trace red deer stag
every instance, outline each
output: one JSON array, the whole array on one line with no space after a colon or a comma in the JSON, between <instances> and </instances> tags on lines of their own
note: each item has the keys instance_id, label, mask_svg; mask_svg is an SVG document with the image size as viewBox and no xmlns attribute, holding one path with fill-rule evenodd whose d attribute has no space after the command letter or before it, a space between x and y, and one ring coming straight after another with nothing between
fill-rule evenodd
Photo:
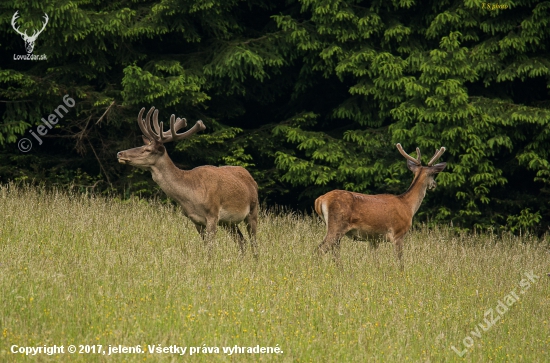
<instances>
[{"instance_id":1,"label":"red deer stag","mask_svg":"<svg viewBox=\"0 0 550 363\"><path fill-rule=\"evenodd\" d=\"M163 122L158 122L158 111L153 106L147 113L145 120L142 118L145 108L141 109L138 116L138 123L143 135L144 146L118 152L117 156L119 163L131 165L151 171L153 179L167 195L177 201L182 208L184 213L195 225L198 232L209 246L216 232L218 224L230 231L238 240L241 250L244 254L245 244L243 235L237 226L241 221L245 221L250 239L254 256L257 257L256 238L256 232L258 213L258 190L256 182L247 170L239 166L202 166L189 170L182 170L176 167L169 157L163 144L172 141L185 139L206 128L202 121L198 120L193 127L185 132L177 134L178 130L186 126L186 119L176 118L173 114L170 119L170 131L164 131ZM154 132L151 128L151 115L153 115L153 122Z\"/></svg>"},{"instance_id":2,"label":"red deer stag","mask_svg":"<svg viewBox=\"0 0 550 363\"><path fill-rule=\"evenodd\" d=\"M408 190L400 195L381 194L377 195L368 195L340 190L333 190L315 200L315 210L327 226L327 233L323 241L318 247L318 253L326 253L332 248L335 260L339 258L340 239L345 235L353 238L366 239L372 239L372 243L376 247L376 239L381 237L388 239L394 244L400 269L403 269L402 253L404 236L411 227L413 217L419 208L426 194L426 189L433 189L437 186L434 177L445 168L446 163L433 164L445 151L444 147L438 150L426 166L421 166L421 156L419 148L416 148L417 155L416 159L407 154L399 143L396 146L401 154L407 159L407 166L414 174L413 180Z\"/></svg>"}]
</instances>

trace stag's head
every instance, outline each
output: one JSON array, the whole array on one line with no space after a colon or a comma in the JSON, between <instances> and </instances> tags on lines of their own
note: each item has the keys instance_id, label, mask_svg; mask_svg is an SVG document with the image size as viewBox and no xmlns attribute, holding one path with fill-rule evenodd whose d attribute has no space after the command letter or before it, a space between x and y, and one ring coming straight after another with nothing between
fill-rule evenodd
<instances>
[{"instance_id":1,"label":"stag's head","mask_svg":"<svg viewBox=\"0 0 550 363\"><path fill-rule=\"evenodd\" d=\"M421 155L420 151L418 147L416 149L417 154L417 158L414 158L405 152L400 143L399 142L396 146L401 154L407 159L407 166L415 175L415 179L421 178L425 178L426 183L429 190L434 189L436 186L435 177L439 172L443 171L446 166L446 163L441 163L434 165L432 164L438 160L445 151L445 147L441 147L434 155L428 163L427 166L421 166Z\"/></svg>"},{"instance_id":2,"label":"stag's head","mask_svg":"<svg viewBox=\"0 0 550 363\"><path fill-rule=\"evenodd\" d=\"M38 36L45 28L47 24L49 19L47 14L44 15L45 22L40 30L35 30L33 34L30 36L27 35L26 31L24 32L19 31L19 27L16 27L16 21L19 17L17 10L16 13L13 15L11 23L13 28L17 33L21 35L25 43L25 47L28 54L32 53L34 48L35 42Z\"/></svg>"},{"instance_id":3,"label":"stag's head","mask_svg":"<svg viewBox=\"0 0 550 363\"><path fill-rule=\"evenodd\" d=\"M170 120L170 131L163 131L163 122L158 122L158 111L153 106L148 112L144 121L143 116L145 108L141 109L138 116L138 124L143 134L142 137L144 144L143 146L130 149L116 153L119 163L126 164L142 168L147 169L156 164L160 158L166 154L166 150L163 144L172 141L176 141L188 138L194 134L206 128L201 120L197 121L195 125L187 131L180 134L176 132L186 126L186 118L177 118L172 114ZM151 127L151 115L153 119L153 124L154 132Z\"/></svg>"}]
</instances>

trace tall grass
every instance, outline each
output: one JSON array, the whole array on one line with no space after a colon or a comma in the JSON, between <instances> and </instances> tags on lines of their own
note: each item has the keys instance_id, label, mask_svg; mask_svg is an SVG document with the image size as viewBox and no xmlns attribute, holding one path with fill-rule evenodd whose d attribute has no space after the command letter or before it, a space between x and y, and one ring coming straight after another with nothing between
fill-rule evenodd
<instances>
[{"instance_id":1,"label":"tall grass","mask_svg":"<svg viewBox=\"0 0 550 363\"><path fill-rule=\"evenodd\" d=\"M25 355L11 353L12 346L65 345L65 354L33 356L34 361L181 361L176 354L67 354L67 345L134 346L147 350L147 345L211 347L244 346L280 347L282 354L195 354L185 360L201 362L232 361L362 362L547 361L550 354L548 251L548 241L530 236L457 234L447 227L412 230L405 242L405 272L399 273L392 246L385 242L374 252L365 243L343 240L340 268L329 258L317 258L311 253L324 237L325 228L317 218L289 213L261 212L258 231L259 259L255 261L250 250L242 257L235 241L220 229L210 257L193 225L173 206L135 199L125 202L99 197L7 185L0 186L0 362L21 361ZM521 298L508 309L493 326L474 337L471 332L484 321L486 311L497 306L513 290ZM522 295L518 284L530 270L537 276ZM461 358L451 347L462 352L468 335L474 343Z\"/></svg>"}]
</instances>

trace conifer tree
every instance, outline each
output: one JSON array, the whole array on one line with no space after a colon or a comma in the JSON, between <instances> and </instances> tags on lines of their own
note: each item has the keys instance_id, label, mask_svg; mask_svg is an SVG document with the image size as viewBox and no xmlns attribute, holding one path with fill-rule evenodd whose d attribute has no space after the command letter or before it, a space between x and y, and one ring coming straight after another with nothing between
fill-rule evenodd
<instances>
[{"instance_id":1,"label":"conifer tree","mask_svg":"<svg viewBox=\"0 0 550 363\"><path fill-rule=\"evenodd\" d=\"M201 118L208 128L201 136L170 147L175 162L184 169L203 164L229 164L246 166L258 181L262 200L310 210L314 198L335 187L366 193L402 193L412 179L394 145L399 141L409 152L418 146L427 155L440 146L446 146L447 169L438 178L439 189L428 195L417 220L450 221L464 228L501 226L515 232L527 229L545 231L550 223L549 197L550 82L549 40L550 3L524 0L492 4L476 1L418 1L290 0L286 2L253 0L203 1L143 0L110 2L79 0L61 3L53 0L23 3L7 0L0 6L0 115L0 177L2 181L31 179L52 184L70 184L102 190L147 195L155 194L150 178L116 163L116 151L140 144L136 116L141 107L156 106L165 121L172 112L191 121ZM22 154L16 143L38 127L61 103L66 94L77 102L33 150ZM28 61L14 60L14 54L25 54L24 42L10 25L17 10L19 30L33 33L48 14L49 22L36 41L33 54L46 54L47 60Z\"/></svg>"}]
</instances>

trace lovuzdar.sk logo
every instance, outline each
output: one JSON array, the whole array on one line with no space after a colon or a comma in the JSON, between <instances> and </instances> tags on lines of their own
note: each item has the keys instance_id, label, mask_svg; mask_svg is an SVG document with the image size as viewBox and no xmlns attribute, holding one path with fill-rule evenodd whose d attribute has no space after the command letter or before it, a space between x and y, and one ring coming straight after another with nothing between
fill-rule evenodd
<instances>
[{"instance_id":1,"label":"lovuzdar.sk logo","mask_svg":"<svg viewBox=\"0 0 550 363\"><path fill-rule=\"evenodd\" d=\"M33 52L35 44L36 39L42 32L45 28L48 23L49 18L47 14L44 15L45 22L40 30L34 30L33 34L29 36L26 30L23 32L19 31L19 26L16 26L16 22L19 17L18 11L16 11L12 18L11 24L14 30L22 37L24 41L27 54L21 55L14 54L14 60L46 60L47 58L45 54L39 55L34 55Z\"/></svg>"}]
</instances>

